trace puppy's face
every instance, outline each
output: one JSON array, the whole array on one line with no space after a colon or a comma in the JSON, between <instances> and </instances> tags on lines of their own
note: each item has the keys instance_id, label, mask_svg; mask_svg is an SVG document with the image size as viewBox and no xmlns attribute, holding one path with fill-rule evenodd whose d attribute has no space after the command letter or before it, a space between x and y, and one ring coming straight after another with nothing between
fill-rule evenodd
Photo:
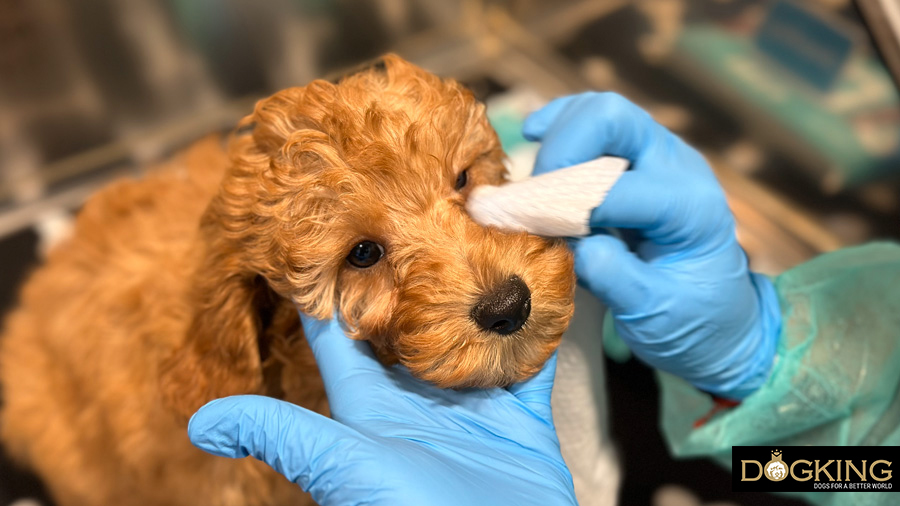
<instances>
[{"instance_id":1,"label":"puppy's face","mask_svg":"<svg viewBox=\"0 0 900 506\"><path fill-rule=\"evenodd\" d=\"M456 82L442 80L398 58L388 56L383 69L373 69L349 76L336 85L321 81L282 92L259 103L253 115L244 121L253 131L231 141L235 167L225 181L219 203L226 216L225 230L237 240L246 254L242 261L265 277L274 290L316 317L330 317L336 309L354 337L369 340L381 359L388 363L399 361L420 377L443 387L507 385L536 373L556 348L572 314L574 282L571 256L564 244L524 233L510 234L479 226L465 213L465 201L472 188L481 184L501 184L504 179L503 152L480 104Z\"/></svg>"}]
</instances>

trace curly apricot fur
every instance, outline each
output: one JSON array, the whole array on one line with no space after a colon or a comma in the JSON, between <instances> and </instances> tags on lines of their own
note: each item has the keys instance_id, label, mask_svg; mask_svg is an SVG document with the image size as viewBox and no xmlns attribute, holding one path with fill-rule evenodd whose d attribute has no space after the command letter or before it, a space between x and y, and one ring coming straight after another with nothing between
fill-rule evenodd
<instances>
[{"instance_id":1,"label":"curly apricot fur","mask_svg":"<svg viewBox=\"0 0 900 506\"><path fill-rule=\"evenodd\" d=\"M93 197L80 213L72 238L59 246L23 288L20 307L9 316L0 346L0 367L4 404L0 417L0 436L13 456L38 471L60 505L292 505L312 502L299 488L254 459L218 459L191 446L185 431L187 418L204 403L229 394L270 394L327 414L327 400L311 353L302 336L295 307L324 319L338 313L354 337L369 340L384 363L402 362L416 375L445 387L506 385L535 373L557 346L571 316L574 285L571 255L561 243L523 234L508 234L476 225L463 210L469 187L503 182L503 153L481 105L457 82L440 79L390 54L383 70L371 69L347 77L337 84L319 81L278 93L260 102L232 137L226 154L216 137L203 140L140 180L116 182ZM468 315L476 300L513 274L519 276L532 290L532 313L524 328L508 337L481 331ZM367 270L346 263L348 252L362 239L382 243L386 256ZM469 169L469 185L459 193L453 187L460 170Z\"/></svg>"}]
</instances>

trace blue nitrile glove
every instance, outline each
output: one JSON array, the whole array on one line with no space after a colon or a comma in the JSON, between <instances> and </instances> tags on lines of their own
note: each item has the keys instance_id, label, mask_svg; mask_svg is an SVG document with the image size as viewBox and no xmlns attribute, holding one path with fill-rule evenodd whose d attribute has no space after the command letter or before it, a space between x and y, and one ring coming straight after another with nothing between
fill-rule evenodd
<instances>
[{"instance_id":1,"label":"blue nitrile glove","mask_svg":"<svg viewBox=\"0 0 900 506\"><path fill-rule=\"evenodd\" d=\"M618 333L639 358L652 366L682 377L700 389L725 398L740 399L752 393L766 381L774 356L781 321L777 296L768 278L748 271L747 258L736 240L734 219L712 170L699 153L656 122L646 112L619 95L611 93L587 93L556 99L527 119L523 129L525 137L542 143L536 162L535 175L608 155L624 157L633 163L591 215L591 226L636 229L640 237L632 252L621 239L608 235L593 235L575 244L575 269L580 281L609 306Z\"/></svg>"},{"instance_id":2,"label":"blue nitrile glove","mask_svg":"<svg viewBox=\"0 0 900 506\"><path fill-rule=\"evenodd\" d=\"M305 333L314 353L325 384L333 420L277 399L255 396L239 396L211 401L192 417L188 430L192 443L209 453L232 458L255 456L304 489L321 505L444 505L477 504L555 505L576 504L571 475L563 460L551 416L550 397L556 362L555 354L537 376L507 389L444 391L414 378L401 366L384 368L374 357L368 343L347 338L336 320L321 321L302 316Z\"/></svg>"}]
</instances>

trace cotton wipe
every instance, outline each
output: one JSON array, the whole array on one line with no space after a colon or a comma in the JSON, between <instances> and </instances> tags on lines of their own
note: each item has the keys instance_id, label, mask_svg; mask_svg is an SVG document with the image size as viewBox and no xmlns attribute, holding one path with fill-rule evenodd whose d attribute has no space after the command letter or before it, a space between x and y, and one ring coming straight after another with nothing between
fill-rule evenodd
<instances>
[{"instance_id":1,"label":"cotton wipe","mask_svg":"<svg viewBox=\"0 0 900 506\"><path fill-rule=\"evenodd\" d=\"M591 161L547 173L521 181L498 186L480 186L474 189L468 199L467 211L476 222L484 226L494 226L507 231L526 231L533 234L551 237L572 237L585 236L590 233L589 221L592 210L603 202L611 188L628 167L629 161L615 157L602 157Z\"/></svg>"}]
</instances>

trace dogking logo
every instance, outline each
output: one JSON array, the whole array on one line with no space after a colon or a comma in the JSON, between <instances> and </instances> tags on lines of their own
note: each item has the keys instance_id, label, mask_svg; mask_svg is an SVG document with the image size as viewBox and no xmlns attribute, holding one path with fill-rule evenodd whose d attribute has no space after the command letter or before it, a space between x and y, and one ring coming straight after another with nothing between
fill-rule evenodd
<instances>
[{"instance_id":1,"label":"dogking logo","mask_svg":"<svg viewBox=\"0 0 900 506\"><path fill-rule=\"evenodd\" d=\"M765 473L768 478L773 481L783 481L788 475L787 467L783 462L781 458L781 452L775 449L772 453L772 460L767 463L765 467Z\"/></svg>"},{"instance_id":2,"label":"dogking logo","mask_svg":"<svg viewBox=\"0 0 900 506\"><path fill-rule=\"evenodd\" d=\"M732 454L732 483L734 491L792 491L796 492L811 491L889 492L896 490L894 481L893 464L898 451L898 447L788 447L769 449L762 447L744 447L734 446ZM768 454L769 461L760 457Z\"/></svg>"}]
</instances>

